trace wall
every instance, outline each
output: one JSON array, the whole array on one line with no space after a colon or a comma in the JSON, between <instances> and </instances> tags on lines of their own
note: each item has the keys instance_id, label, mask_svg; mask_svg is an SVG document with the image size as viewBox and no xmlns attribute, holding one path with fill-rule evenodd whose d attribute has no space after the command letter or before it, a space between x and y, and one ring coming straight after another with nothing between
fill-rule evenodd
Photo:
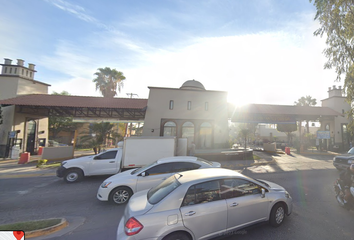
<instances>
[{"instance_id":1,"label":"wall","mask_svg":"<svg viewBox=\"0 0 354 240\"><path fill-rule=\"evenodd\" d=\"M188 90L161 88L150 88L148 104L144 123L143 134L145 136L160 136L162 133L161 119L204 120L210 120L213 124L213 134L214 144L218 145L223 144L228 141L227 93L218 91L208 91ZM169 108L170 99L174 101L174 106L171 111ZM187 110L188 101L191 101L191 110ZM208 111L205 110L205 103L208 102ZM177 129L178 132L181 129Z\"/></svg>"},{"instance_id":2,"label":"wall","mask_svg":"<svg viewBox=\"0 0 354 240\"><path fill-rule=\"evenodd\" d=\"M48 86L44 84L42 84L36 81L33 81L25 79L19 79L19 84L18 88L17 95L30 94L47 94L48 92Z\"/></svg>"}]
</instances>

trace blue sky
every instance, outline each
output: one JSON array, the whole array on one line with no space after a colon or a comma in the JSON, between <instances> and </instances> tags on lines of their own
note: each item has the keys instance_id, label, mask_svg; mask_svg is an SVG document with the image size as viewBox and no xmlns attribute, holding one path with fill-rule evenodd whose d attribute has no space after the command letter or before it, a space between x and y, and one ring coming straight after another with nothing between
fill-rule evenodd
<instances>
[{"instance_id":1,"label":"blue sky","mask_svg":"<svg viewBox=\"0 0 354 240\"><path fill-rule=\"evenodd\" d=\"M111 67L123 72L126 77L123 90L118 96L127 97L126 93L136 93L141 98L147 98L149 93L148 86L178 88L187 80L194 79L200 81L207 90L229 91L229 101L241 105L248 103L280 104L291 105L302 96L310 95L320 101L328 96L328 87L343 84L334 82L335 76L334 70L324 70L323 66L327 59L321 54L326 45L324 38L314 37L313 32L320 26L313 19L315 15L315 7L307 0L162 0L105 0L101 1L83 0L0 0L0 58L23 59L27 63L35 63L37 72L35 79L52 85L49 92L65 90L74 95L100 96L91 80L98 67Z\"/></svg>"}]
</instances>

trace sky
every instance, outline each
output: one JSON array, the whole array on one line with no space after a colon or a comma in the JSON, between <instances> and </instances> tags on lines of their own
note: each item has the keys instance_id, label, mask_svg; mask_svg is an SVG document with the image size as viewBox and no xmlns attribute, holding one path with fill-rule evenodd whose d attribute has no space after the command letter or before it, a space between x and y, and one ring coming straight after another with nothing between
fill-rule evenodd
<instances>
[{"instance_id":1,"label":"sky","mask_svg":"<svg viewBox=\"0 0 354 240\"><path fill-rule=\"evenodd\" d=\"M319 107L322 100L328 97L328 88L334 85L341 86L344 82L335 82L336 76L335 71L322 68L327 60L322 53L326 46L325 39L312 35L319 25L314 19L316 8L307 0L127 0L0 0L0 58L10 58L15 65L17 59L25 59L25 65L32 63L36 65L35 80L50 84L49 93L67 91L72 95L87 96L101 96L92 81L98 68L110 67L122 72L126 78L123 89L117 96L127 98L129 93L135 93L134 97L148 98L150 87L180 88L185 81L194 79L202 83L206 90L228 91L228 101L240 106L248 103L291 105L301 97L309 95L316 99Z\"/></svg>"}]
</instances>

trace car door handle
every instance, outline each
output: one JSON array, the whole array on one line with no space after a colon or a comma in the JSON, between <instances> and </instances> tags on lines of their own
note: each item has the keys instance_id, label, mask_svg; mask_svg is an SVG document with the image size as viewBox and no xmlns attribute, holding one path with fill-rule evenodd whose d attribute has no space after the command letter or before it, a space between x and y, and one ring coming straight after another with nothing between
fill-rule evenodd
<instances>
[{"instance_id":1,"label":"car door handle","mask_svg":"<svg viewBox=\"0 0 354 240\"><path fill-rule=\"evenodd\" d=\"M234 207L238 205L238 204L239 203L235 202L231 204L230 207Z\"/></svg>"},{"instance_id":2,"label":"car door handle","mask_svg":"<svg viewBox=\"0 0 354 240\"><path fill-rule=\"evenodd\" d=\"M191 211L187 213L185 213L185 216L191 216L197 213L195 211Z\"/></svg>"},{"instance_id":3,"label":"car door handle","mask_svg":"<svg viewBox=\"0 0 354 240\"><path fill-rule=\"evenodd\" d=\"M109 163L115 163L115 161L109 161Z\"/></svg>"}]
</instances>

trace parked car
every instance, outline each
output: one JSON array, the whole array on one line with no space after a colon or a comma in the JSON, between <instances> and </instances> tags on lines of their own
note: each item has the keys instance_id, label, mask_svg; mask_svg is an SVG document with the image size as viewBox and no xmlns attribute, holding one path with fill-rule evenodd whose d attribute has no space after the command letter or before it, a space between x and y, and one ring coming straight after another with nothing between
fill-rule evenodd
<instances>
[{"instance_id":1,"label":"parked car","mask_svg":"<svg viewBox=\"0 0 354 240\"><path fill-rule=\"evenodd\" d=\"M157 185L172 175L177 172L185 171L203 168L217 168L221 167L221 164L217 162L211 162L201 158L182 156L173 157L163 158L143 167L122 172L112 176L105 180L98 189L97 198L102 201L110 201L117 204L123 204L127 202L134 193L143 190L148 189Z\"/></svg>"},{"instance_id":2,"label":"parked car","mask_svg":"<svg viewBox=\"0 0 354 240\"><path fill-rule=\"evenodd\" d=\"M339 155L334 157L333 160L333 165L339 170L343 170L350 166L350 165L354 163L354 147L353 147L346 153L348 154Z\"/></svg>"},{"instance_id":3,"label":"parked car","mask_svg":"<svg viewBox=\"0 0 354 240\"><path fill-rule=\"evenodd\" d=\"M262 180L253 179L231 170L220 168L218 169L200 169L175 174L157 186L145 191L141 191L133 195L126 207L124 214L120 221L117 232L117 240L133 240L150 239L173 240L177 239L186 240L208 239L218 236L231 233L247 226L261 222L268 221L273 226L277 227L282 224L286 216L292 213L292 198L284 188L274 183Z\"/></svg>"}]
</instances>

